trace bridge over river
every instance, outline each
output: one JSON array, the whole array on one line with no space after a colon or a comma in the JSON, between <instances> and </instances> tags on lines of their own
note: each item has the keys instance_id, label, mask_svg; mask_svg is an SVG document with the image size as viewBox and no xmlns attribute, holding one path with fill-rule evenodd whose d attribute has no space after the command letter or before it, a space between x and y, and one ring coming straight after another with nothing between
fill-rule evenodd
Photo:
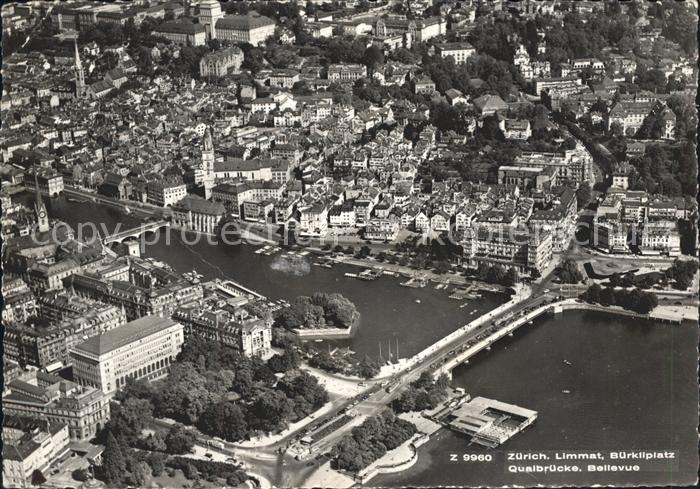
<instances>
[{"instance_id":1,"label":"bridge over river","mask_svg":"<svg viewBox=\"0 0 700 489\"><path fill-rule=\"evenodd\" d=\"M131 238L137 238L142 235L149 232L153 232L162 228L167 228L171 225L170 221L164 220L157 220L159 221L147 222L135 227L124 230L108 236L104 237L102 241L106 245L117 242L122 242L126 239Z\"/></svg>"}]
</instances>

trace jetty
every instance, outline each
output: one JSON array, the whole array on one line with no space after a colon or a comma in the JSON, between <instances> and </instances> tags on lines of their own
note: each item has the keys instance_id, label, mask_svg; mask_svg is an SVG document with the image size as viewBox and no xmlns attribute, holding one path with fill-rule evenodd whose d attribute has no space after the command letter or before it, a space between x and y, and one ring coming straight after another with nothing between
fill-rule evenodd
<instances>
[{"instance_id":1,"label":"jetty","mask_svg":"<svg viewBox=\"0 0 700 489\"><path fill-rule=\"evenodd\" d=\"M370 281L375 280L382 276L383 272L381 269L367 269L359 273L358 278L364 280Z\"/></svg>"},{"instance_id":2,"label":"jetty","mask_svg":"<svg viewBox=\"0 0 700 489\"><path fill-rule=\"evenodd\" d=\"M429 418L452 430L469 436L472 442L490 448L494 448L502 444L534 423L538 415L536 411L499 401L480 397L472 398L468 395L449 401L445 406L429 414Z\"/></svg>"}]
</instances>

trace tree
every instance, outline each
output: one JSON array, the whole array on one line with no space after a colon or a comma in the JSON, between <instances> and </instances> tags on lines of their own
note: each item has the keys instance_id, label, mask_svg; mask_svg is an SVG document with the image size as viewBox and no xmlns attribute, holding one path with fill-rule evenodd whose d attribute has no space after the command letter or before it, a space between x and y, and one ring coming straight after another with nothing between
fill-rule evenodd
<instances>
[{"instance_id":1,"label":"tree","mask_svg":"<svg viewBox=\"0 0 700 489\"><path fill-rule=\"evenodd\" d=\"M46 483L46 479L41 470L37 469L35 469L32 473L31 478L31 482L33 486L40 486Z\"/></svg>"},{"instance_id":2,"label":"tree","mask_svg":"<svg viewBox=\"0 0 700 489\"><path fill-rule=\"evenodd\" d=\"M152 472L151 468L148 463L144 461L140 461L135 464L131 471L131 478L133 483L138 487L146 487L149 480Z\"/></svg>"},{"instance_id":3,"label":"tree","mask_svg":"<svg viewBox=\"0 0 700 489\"><path fill-rule=\"evenodd\" d=\"M363 62L367 67L368 72L368 76L371 78L378 67L384 64L384 55L382 51L376 44L373 44L365 50L363 57Z\"/></svg>"},{"instance_id":4,"label":"tree","mask_svg":"<svg viewBox=\"0 0 700 489\"><path fill-rule=\"evenodd\" d=\"M507 272L503 280L502 285L509 287L514 286L519 280L519 275L517 271L514 267L510 267Z\"/></svg>"},{"instance_id":5,"label":"tree","mask_svg":"<svg viewBox=\"0 0 700 489\"><path fill-rule=\"evenodd\" d=\"M219 402L209 406L199 421L198 426L201 431L208 434L218 436L230 441L237 441L245 438L248 432L248 427L243 409L236 402Z\"/></svg>"},{"instance_id":6,"label":"tree","mask_svg":"<svg viewBox=\"0 0 700 489\"><path fill-rule=\"evenodd\" d=\"M283 373L298 368L301 361L300 355L295 348L291 346L287 346L282 354L273 356L268 362L268 365L274 373Z\"/></svg>"},{"instance_id":7,"label":"tree","mask_svg":"<svg viewBox=\"0 0 700 489\"><path fill-rule=\"evenodd\" d=\"M108 484L116 484L120 482L124 476L126 471L126 462L124 454L119 443L112 433L108 431L107 435L105 449L102 455L102 465L101 469L104 481Z\"/></svg>"},{"instance_id":8,"label":"tree","mask_svg":"<svg viewBox=\"0 0 700 489\"><path fill-rule=\"evenodd\" d=\"M167 448L161 432L155 432L144 439L140 441L139 445L145 450L152 451L165 451Z\"/></svg>"},{"instance_id":9,"label":"tree","mask_svg":"<svg viewBox=\"0 0 700 489\"><path fill-rule=\"evenodd\" d=\"M83 482L87 481L90 477L90 475L86 469L82 468L78 469L76 469L71 472L72 479Z\"/></svg>"},{"instance_id":10,"label":"tree","mask_svg":"<svg viewBox=\"0 0 700 489\"><path fill-rule=\"evenodd\" d=\"M180 454L191 453L194 447L196 441L196 437L194 433L183 425L178 423L169 430L165 438L166 449L169 454Z\"/></svg>"},{"instance_id":11,"label":"tree","mask_svg":"<svg viewBox=\"0 0 700 489\"><path fill-rule=\"evenodd\" d=\"M147 460L151 468L152 476L157 477L161 475L165 467L165 462L166 456L160 453L151 453Z\"/></svg>"},{"instance_id":12,"label":"tree","mask_svg":"<svg viewBox=\"0 0 700 489\"><path fill-rule=\"evenodd\" d=\"M365 356L358 366L358 372L360 376L367 379L375 377L380 371L380 368L378 363L367 356Z\"/></svg>"},{"instance_id":13,"label":"tree","mask_svg":"<svg viewBox=\"0 0 700 489\"><path fill-rule=\"evenodd\" d=\"M589 182L585 181L579 187L576 192L577 203L577 207L580 209L586 206L591 201L592 195L592 190Z\"/></svg>"},{"instance_id":14,"label":"tree","mask_svg":"<svg viewBox=\"0 0 700 489\"><path fill-rule=\"evenodd\" d=\"M566 284L575 284L580 282L583 280L583 276L575 260L569 259L564 259L560 264L557 270L558 275L561 281Z\"/></svg>"}]
</instances>

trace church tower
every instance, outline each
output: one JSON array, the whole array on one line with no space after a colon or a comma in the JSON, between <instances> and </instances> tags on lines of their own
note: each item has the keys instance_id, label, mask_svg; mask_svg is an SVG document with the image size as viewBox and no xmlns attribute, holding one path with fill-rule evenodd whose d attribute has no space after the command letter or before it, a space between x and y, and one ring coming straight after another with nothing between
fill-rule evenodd
<instances>
[{"instance_id":1,"label":"church tower","mask_svg":"<svg viewBox=\"0 0 700 489\"><path fill-rule=\"evenodd\" d=\"M42 198L38 183L38 174L35 168L35 189L36 195L35 202L34 206L37 219L37 232L48 232L50 228L49 224L49 220L46 208Z\"/></svg>"},{"instance_id":2,"label":"church tower","mask_svg":"<svg viewBox=\"0 0 700 489\"><path fill-rule=\"evenodd\" d=\"M80 59L79 52L77 44L77 39L74 42L75 51L74 56L74 68L76 73L75 84L75 88L76 92L75 95L77 99L82 99L85 95L85 79L83 67Z\"/></svg>"},{"instance_id":3,"label":"church tower","mask_svg":"<svg viewBox=\"0 0 700 489\"><path fill-rule=\"evenodd\" d=\"M217 39L216 24L218 20L224 17L219 0L203 0L199 2L198 22L204 26L206 31L207 39Z\"/></svg>"},{"instance_id":4,"label":"church tower","mask_svg":"<svg viewBox=\"0 0 700 489\"><path fill-rule=\"evenodd\" d=\"M211 199L211 189L213 188L215 179L215 173L214 169L215 155L213 143L210 128L207 127L204 134L203 141L201 169L203 172L204 177L203 178L205 194L206 199Z\"/></svg>"}]
</instances>

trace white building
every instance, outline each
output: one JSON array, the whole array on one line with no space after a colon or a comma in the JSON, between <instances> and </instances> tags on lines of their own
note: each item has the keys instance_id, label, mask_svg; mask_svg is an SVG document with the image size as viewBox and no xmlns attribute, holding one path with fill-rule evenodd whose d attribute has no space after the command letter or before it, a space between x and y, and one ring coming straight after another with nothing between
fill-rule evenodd
<instances>
[{"instance_id":1,"label":"white building","mask_svg":"<svg viewBox=\"0 0 700 489\"><path fill-rule=\"evenodd\" d=\"M168 317L146 316L89 339L73 348L71 352L74 379L78 384L91 386L100 389L106 394L112 394L125 385L128 379L141 379L152 380L166 375L170 365L180 351L184 340L183 326Z\"/></svg>"},{"instance_id":2,"label":"white building","mask_svg":"<svg viewBox=\"0 0 700 489\"><path fill-rule=\"evenodd\" d=\"M262 45L266 40L274 35L275 27L275 21L267 17L261 15L255 12L251 12L246 15L229 15L219 19L216 23L216 36L219 40L238 42L245 42L254 45Z\"/></svg>"}]
</instances>

